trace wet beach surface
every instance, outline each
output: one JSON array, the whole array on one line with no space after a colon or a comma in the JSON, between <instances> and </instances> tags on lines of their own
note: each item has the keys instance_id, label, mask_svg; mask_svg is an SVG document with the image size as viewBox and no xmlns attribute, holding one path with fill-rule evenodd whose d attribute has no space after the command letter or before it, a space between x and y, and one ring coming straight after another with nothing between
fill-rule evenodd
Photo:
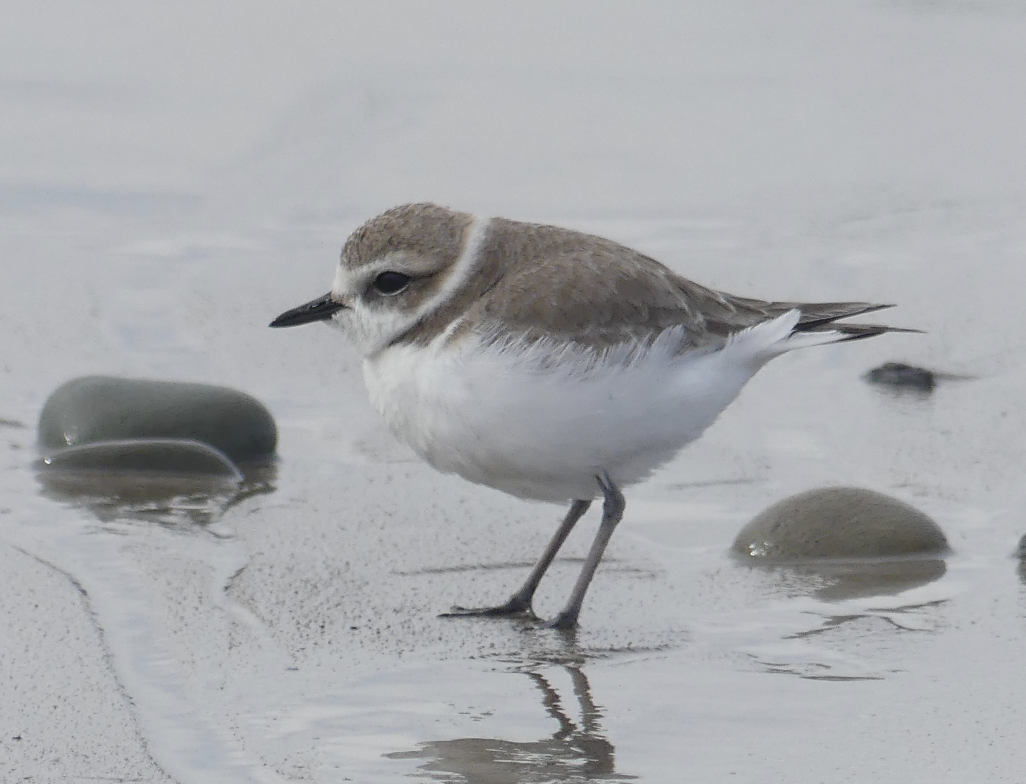
<instances>
[{"instance_id":1,"label":"wet beach surface","mask_svg":"<svg viewBox=\"0 0 1026 784\"><path fill-rule=\"evenodd\" d=\"M1025 15L1014 2L938 3L703 4L629 12L601 6L380 5L362 10L179 6L177 12L64 6L18 11L0 49L5 164L0 174L0 248L6 277L0 408L0 780L210 782L840 781L1019 781L1026 762L1023 743L1026 582L1014 553L1026 527L1026 356L1021 339L1026 272ZM879 320L926 331L798 352L770 363L701 440L627 497L627 508L572 635L514 620L437 618L451 606L500 602L522 579L564 513L434 473L384 431L364 398L358 358L328 329L267 330L272 317L327 290L342 239L363 220L394 204L423 198L482 213L573 226L635 246L697 281L740 294L786 299L896 302ZM221 384L249 393L271 408L279 430L278 462L245 470L241 486L161 495L51 482L37 470L36 422L47 395L72 377L97 374ZM729 553L737 532L761 510L796 492L832 485L867 487L914 505L941 525L952 552L907 568L843 569L748 565ZM541 586L534 609L550 617L568 594L599 519L593 508ZM932 391L872 386L862 376L890 360L935 370Z\"/></svg>"}]
</instances>

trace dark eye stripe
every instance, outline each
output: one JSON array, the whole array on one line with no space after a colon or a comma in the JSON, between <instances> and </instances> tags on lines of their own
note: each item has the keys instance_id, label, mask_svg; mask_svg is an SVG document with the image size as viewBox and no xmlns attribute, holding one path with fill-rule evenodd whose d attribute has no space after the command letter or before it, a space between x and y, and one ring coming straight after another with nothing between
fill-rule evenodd
<instances>
[{"instance_id":1,"label":"dark eye stripe","mask_svg":"<svg viewBox=\"0 0 1026 784\"><path fill-rule=\"evenodd\" d=\"M411 279L410 276L394 271L386 271L379 274L375 279L373 283L374 288L379 292L386 295L398 293L407 286Z\"/></svg>"}]
</instances>

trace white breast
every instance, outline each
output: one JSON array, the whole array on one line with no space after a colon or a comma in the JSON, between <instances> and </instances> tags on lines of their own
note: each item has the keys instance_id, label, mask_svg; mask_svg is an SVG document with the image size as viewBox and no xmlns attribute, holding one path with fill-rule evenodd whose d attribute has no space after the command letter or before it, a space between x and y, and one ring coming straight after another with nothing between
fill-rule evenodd
<instances>
[{"instance_id":1,"label":"white breast","mask_svg":"<svg viewBox=\"0 0 1026 784\"><path fill-rule=\"evenodd\" d=\"M790 325L778 319L742 333L720 350L702 354L676 354L682 338L678 328L669 329L647 347L624 345L599 355L586 347L539 343L492 343L472 338L446 345L439 339L427 347L395 346L365 361L365 380L370 399L393 431L436 469L525 498L557 502L599 496L596 476L603 468L621 488L644 478L707 428L766 360L784 351Z\"/></svg>"}]
</instances>

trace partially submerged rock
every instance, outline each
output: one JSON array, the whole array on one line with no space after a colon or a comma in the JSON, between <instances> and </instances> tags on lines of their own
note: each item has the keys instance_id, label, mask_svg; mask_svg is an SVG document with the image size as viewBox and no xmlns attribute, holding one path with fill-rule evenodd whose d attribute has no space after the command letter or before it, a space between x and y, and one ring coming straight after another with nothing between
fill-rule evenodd
<instances>
[{"instance_id":1,"label":"partially submerged rock","mask_svg":"<svg viewBox=\"0 0 1026 784\"><path fill-rule=\"evenodd\" d=\"M137 519L171 525L213 522L227 506L255 493L272 492L276 427L268 410L249 395L222 387L170 381L149 381L97 376L76 379L61 386L48 398L39 419L39 441L44 457L36 463L43 494L58 501L85 507L102 520Z\"/></svg>"},{"instance_id":2,"label":"partially submerged rock","mask_svg":"<svg viewBox=\"0 0 1026 784\"><path fill-rule=\"evenodd\" d=\"M105 441L132 439L172 439L197 441L210 445L236 462L267 458L274 454L277 437L275 423L269 411L256 399L240 391L218 386L171 381L155 381L91 375L69 381L52 393L43 408L38 427L40 444L50 450Z\"/></svg>"},{"instance_id":3,"label":"partially submerged rock","mask_svg":"<svg viewBox=\"0 0 1026 784\"><path fill-rule=\"evenodd\" d=\"M811 490L780 501L759 514L743 528L733 543L732 551L748 559L766 562L791 562L818 559L888 558L939 555L948 551L947 540L938 525L926 514L903 502L880 493L860 488L833 487Z\"/></svg>"},{"instance_id":4,"label":"partially submerged rock","mask_svg":"<svg viewBox=\"0 0 1026 784\"><path fill-rule=\"evenodd\" d=\"M908 504L877 492L859 488L834 487L816 489L787 498L764 510L743 528L732 545L733 552L753 567L762 567L775 574L788 591L816 596L825 601L838 601L860 597L900 593L926 584L942 577L947 569L942 557L948 553L948 544L942 531L931 518Z\"/></svg>"},{"instance_id":5,"label":"partially submerged rock","mask_svg":"<svg viewBox=\"0 0 1026 784\"><path fill-rule=\"evenodd\" d=\"M898 362L887 362L869 371L864 378L871 383L898 388L909 389L921 392L931 392L936 386L937 376L934 372L927 369Z\"/></svg>"}]
</instances>

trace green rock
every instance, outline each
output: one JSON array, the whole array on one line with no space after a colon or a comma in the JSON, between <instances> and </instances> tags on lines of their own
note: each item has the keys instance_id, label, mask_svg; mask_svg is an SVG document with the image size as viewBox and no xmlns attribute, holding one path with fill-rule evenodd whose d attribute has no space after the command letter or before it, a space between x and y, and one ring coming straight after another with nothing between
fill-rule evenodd
<instances>
[{"instance_id":1,"label":"green rock","mask_svg":"<svg viewBox=\"0 0 1026 784\"><path fill-rule=\"evenodd\" d=\"M91 375L69 381L53 392L42 408L38 428L40 445L52 449L122 439L189 439L209 444L236 462L266 458L274 453L277 437L276 426L270 413L259 401L244 393L226 387L171 381L153 381Z\"/></svg>"},{"instance_id":2,"label":"green rock","mask_svg":"<svg viewBox=\"0 0 1026 784\"><path fill-rule=\"evenodd\" d=\"M930 517L904 502L870 490L838 487L816 489L787 498L761 512L741 530L731 547L734 553L756 561L776 562L830 559L913 557L942 554L948 551L947 540L939 527Z\"/></svg>"}]
</instances>

